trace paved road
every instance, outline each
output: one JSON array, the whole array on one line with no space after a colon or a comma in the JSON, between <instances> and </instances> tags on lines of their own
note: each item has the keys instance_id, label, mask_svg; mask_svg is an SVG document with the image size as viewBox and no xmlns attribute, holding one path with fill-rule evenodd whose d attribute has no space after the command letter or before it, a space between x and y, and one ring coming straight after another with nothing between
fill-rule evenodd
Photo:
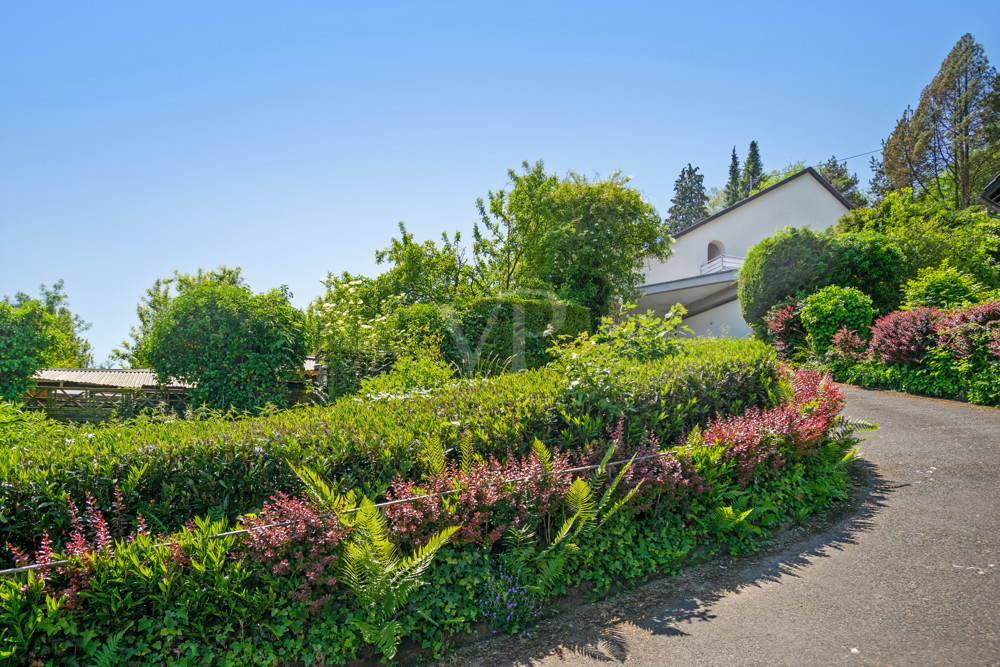
<instances>
[{"instance_id":1,"label":"paved road","mask_svg":"<svg viewBox=\"0 0 1000 667\"><path fill-rule=\"evenodd\" d=\"M849 415L881 423L881 430L862 445L861 481L850 516L829 518L821 533L796 529L784 534L769 551L740 562L715 562L693 573L656 582L612 601L584 606L547 622L528 636L467 646L455 656L454 663L476 665L588 665L620 663L636 667L650 665L907 665L1000 665L1000 411L945 401L847 388Z\"/></svg>"}]
</instances>

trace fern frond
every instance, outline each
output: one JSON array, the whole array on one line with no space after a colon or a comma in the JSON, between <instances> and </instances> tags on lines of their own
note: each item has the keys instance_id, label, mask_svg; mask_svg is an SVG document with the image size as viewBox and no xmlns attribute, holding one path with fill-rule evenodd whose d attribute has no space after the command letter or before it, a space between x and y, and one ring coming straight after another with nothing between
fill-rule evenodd
<instances>
[{"instance_id":1,"label":"fern frond","mask_svg":"<svg viewBox=\"0 0 1000 667\"><path fill-rule=\"evenodd\" d=\"M467 432L463 437L460 444L461 448L461 457L460 466L463 473L467 473L471 472L474 459L473 457L474 451L471 433Z\"/></svg>"},{"instance_id":2,"label":"fern frond","mask_svg":"<svg viewBox=\"0 0 1000 667\"><path fill-rule=\"evenodd\" d=\"M297 467L290 462L286 460L289 466L300 480L305 488L307 494L322 512L331 513L339 513L356 507L354 492L352 491L346 495L341 495L325 483L322 477L315 471L305 466Z\"/></svg>"},{"instance_id":3,"label":"fern frond","mask_svg":"<svg viewBox=\"0 0 1000 667\"><path fill-rule=\"evenodd\" d=\"M592 489L590 484L581 478L577 478L572 484L567 494L566 501L573 510L579 522L583 523L588 522L594 517L596 512Z\"/></svg>"},{"instance_id":4,"label":"fern frond","mask_svg":"<svg viewBox=\"0 0 1000 667\"><path fill-rule=\"evenodd\" d=\"M537 438L535 438L532 447L535 454L542 466L545 473L550 474L553 472L554 468L552 455L542 442Z\"/></svg>"},{"instance_id":5,"label":"fern frond","mask_svg":"<svg viewBox=\"0 0 1000 667\"><path fill-rule=\"evenodd\" d=\"M430 469L433 474L438 475L444 471L445 465L445 449L439 438L429 436L425 441L425 451Z\"/></svg>"},{"instance_id":6,"label":"fern frond","mask_svg":"<svg viewBox=\"0 0 1000 667\"><path fill-rule=\"evenodd\" d=\"M877 423L865 420L853 418L845 416L839 416L832 430L833 439L840 440L847 438L852 438L856 433L870 431L876 431L880 427ZM869 436L865 436L857 441L860 442Z\"/></svg>"}]
</instances>

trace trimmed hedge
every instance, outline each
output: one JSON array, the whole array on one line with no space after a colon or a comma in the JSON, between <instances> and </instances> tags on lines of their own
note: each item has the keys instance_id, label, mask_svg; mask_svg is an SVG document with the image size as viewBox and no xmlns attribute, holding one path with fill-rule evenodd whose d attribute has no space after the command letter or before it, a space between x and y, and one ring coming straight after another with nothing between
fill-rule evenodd
<instances>
[{"instance_id":1,"label":"trimmed hedge","mask_svg":"<svg viewBox=\"0 0 1000 667\"><path fill-rule=\"evenodd\" d=\"M294 662L333 664L373 656L358 628L371 617L342 583L312 576L316 556L307 555L316 535L301 541L282 539L311 525L327 531L324 560L337 553L337 543L363 538L334 518L322 523L313 509L296 502L275 500L274 505L293 509L300 527L263 533L245 541L233 536L212 540L209 536L226 528L224 522L199 521L175 535L177 546L156 546L153 538L142 534L132 542L95 548L63 572L49 570L46 581L32 575L0 579L0 626L12 631L0 634L0 659L12 663L97 664L114 661L147 664L255 665ZM806 370L790 378L791 399L775 408L714 420L657 461L662 467L636 464L623 479L623 485L645 489L595 531L584 533L555 588L533 597L508 588L507 610L548 600L576 585L588 585L595 598L720 553L738 554L752 550L785 522L801 520L847 494L846 454L856 440L837 418L844 397L827 379ZM487 617L489 599L501 570L523 562L527 570L537 567L531 544L490 548L486 530L466 547L442 549L422 578L428 583L411 595L393 621L413 647L439 656L456 633L474 631L483 620L496 631L517 631L501 619ZM528 527L538 531L574 513L566 479L549 509L530 513ZM584 458L613 442L626 458L646 446L659 451L659 444L647 437L636 441L616 432L580 451ZM484 502L512 502L517 509L519 485L506 485ZM398 536L402 514L387 515L390 531ZM526 459L538 471L544 462L536 453ZM592 485L607 487L602 476L592 476ZM469 473L494 465L482 460ZM287 556L268 568L259 564Z\"/></svg>"},{"instance_id":2,"label":"trimmed hedge","mask_svg":"<svg viewBox=\"0 0 1000 667\"><path fill-rule=\"evenodd\" d=\"M526 452L535 438L557 448L576 447L600 433L622 414L629 438L649 429L664 442L671 442L696 425L703 425L717 413L730 414L751 406L768 406L776 399L777 363L772 349L756 341L724 340L684 341L679 354L647 364L625 364L608 373L605 388L598 394L578 393L556 370L541 369L464 382L411 396L361 400L347 396L328 407L303 408L260 417L195 421L139 421L124 425L70 427L47 422L27 435L14 437L0 455L0 542L35 549L45 529L54 540L63 540L70 529L68 499L83 507L88 493L98 510L111 511L115 505L115 487L121 487L124 498L117 510L129 526L141 512L154 531L171 532L195 516L231 519L258 508L276 492L301 493L302 485L286 463L305 464L344 488L354 488L372 498L383 496L395 476L418 480L429 468L429 452L441 446L453 459L466 439L480 454L502 456Z\"/></svg>"}]
</instances>

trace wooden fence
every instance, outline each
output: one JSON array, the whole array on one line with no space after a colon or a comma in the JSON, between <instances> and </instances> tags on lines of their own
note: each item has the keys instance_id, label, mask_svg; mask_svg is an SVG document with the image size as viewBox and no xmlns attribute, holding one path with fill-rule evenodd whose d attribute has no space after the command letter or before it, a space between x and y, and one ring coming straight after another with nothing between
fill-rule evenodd
<instances>
[{"instance_id":1,"label":"wooden fence","mask_svg":"<svg viewBox=\"0 0 1000 667\"><path fill-rule=\"evenodd\" d=\"M50 418L67 421L94 422L106 419L116 414L127 417L135 415L147 408L183 411L187 404L188 392L182 388L152 388L64 387L39 385L30 390L25 397L23 408L30 410L44 410Z\"/></svg>"}]
</instances>

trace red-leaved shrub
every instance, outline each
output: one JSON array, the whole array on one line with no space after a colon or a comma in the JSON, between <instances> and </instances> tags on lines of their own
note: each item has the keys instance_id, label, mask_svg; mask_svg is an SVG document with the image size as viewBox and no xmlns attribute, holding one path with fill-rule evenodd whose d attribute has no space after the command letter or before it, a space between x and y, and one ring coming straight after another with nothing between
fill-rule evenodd
<instances>
[{"instance_id":1,"label":"red-leaved shrub","mask_svg":"<svg viewBox=\"0 0 1000 667\"><path fill-rule=\"evenodd\" d=\"M991 300L948 312L941 318L936 327L938 346L948 350L957 359L967 359L979 346L991 344L995 331L1000 330L1000 301Z\"/></svg>"},{"instance_id":2,"label":"red-leaved shrub","mask_svg":"<svg viewBox=\"0 0 1000 667\"><path fill-rule=\"evenodd\" d=\"M544 466L533 451L525 457L511 456L502 462L491 456L481 461L474 461L466 472L462 470L457 462L451 462L443 472L420 482L395 477L387 494L389 501L416 497L412 502L390 505L384 509L392 531L414 544L422 544L440 529L462 523L462 528L451 538L452 545L495 543L509 526L520 527L529 522L537 525L546 516L560 507L573 480L570 474L546 475ZM556 472L570 468L568 454L556 452L552 456L553 468ZM456 491L457 492L425 498L419 497Z\"/></svg>"},{"instance_id":3,"label":"red-leaved shrub","mask_svg":"<svg viewBox=\"0 0 1000 667\"><path fill-rule=\"evenodd\" d=\"M872 337L869 349L871 354L886 364L898 364L913 367L918 365L928 349L935 343L935 326L943 314L937 308L918 307L910 310L892 312L878 318L871 327Z\"/></svg>"},{"instance_id":4,"label":"red-leaved shrub","mask_svg":"<svg viewBox=\"0 0 1000 667\"><path fill-rule=\"evenodd\" d=\"M806 344L806 335L801 319L801 303L794 300L788 300L772 307L765 317L764 321L770 332L773 345L777 352L783 357L796 348Z\"/></svg>"},{"instance_id":5,"label":"red-leaved shrub","mask_svg":"<svg viewBox=\"0 0 1000 667\"><path fill-rule=\"evenodd\" d=\"M251 531L243 537L241 556L267 568L273 576L298 580L298 586L291 596L303 602L310 602L309 610L314 612L332 599L330 591L337 581L335 574L340 553L339 544L350 529L341 524L338 517L321 517L308 501L280 493L265 502L260 514L242 517L243 527Z\"/></svg>"}]
</instances>

